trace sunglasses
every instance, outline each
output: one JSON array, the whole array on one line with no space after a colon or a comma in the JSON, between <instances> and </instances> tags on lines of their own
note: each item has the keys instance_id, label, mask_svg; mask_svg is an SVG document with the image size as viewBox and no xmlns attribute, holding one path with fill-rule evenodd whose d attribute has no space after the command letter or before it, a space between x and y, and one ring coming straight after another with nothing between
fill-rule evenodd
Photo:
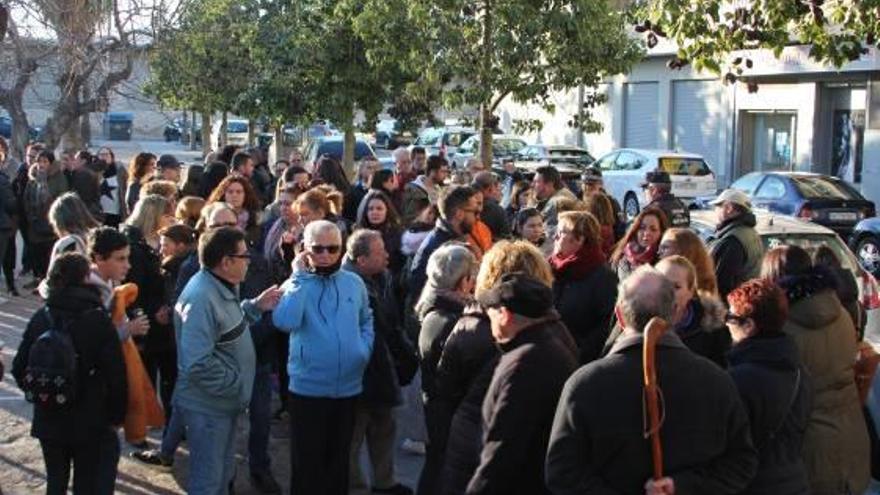
<instances>
[{"instance_id":1,"label":"sunglasses","mask_svg":"<svg viewBox=\"0 0 880 495\"><path fill-rule=\"evenodd\" d=\"M744 324L751 317L740 316L728 311L725 315L724 319L725 323L734 323L740 325Z\"/></svg>"},{"instance_id":2,"label":"sunglasses","mask_svg":"<svg viewBox=\"0 0 880 495\"><path fill-rule=\"evenodd\" d=\"M326 253L331 254L335 254L339 253L340 249L339 245L313 245L309 247L310 252L317 254L321 254Z\"/></svg>"}]
</instances>

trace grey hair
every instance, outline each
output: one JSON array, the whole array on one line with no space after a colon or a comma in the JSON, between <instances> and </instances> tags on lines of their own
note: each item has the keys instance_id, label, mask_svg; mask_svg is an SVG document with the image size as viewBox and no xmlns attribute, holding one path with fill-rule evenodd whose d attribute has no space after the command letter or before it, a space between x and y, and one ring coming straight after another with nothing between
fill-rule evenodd
<instances>
[{"instance_id":1,"label":"grey hair","mask_svg":"<svg viewBox=\"0 0 880 495\"><path fill-rule=\"evenodd\" d=\"M316 237L326 232L333 232L341 241L341 231L337 225L327 220L316 220L307 224L304 230L303 236L304 240L304 244L309 245L314 241Z\"/></svg>"},{"instance_id":2,"label":"grey hair","mask_svg":"<svg viewBox=\"0 0 880 495\"><path fill-rule=\"evenodd\" d=\"M409 150L405 147L398 147L392 152L392 156L395 163L397 163L402 157L403 159L404 153L407 157L411 157Z\"/></svg>"},{"instance_id":3,"label":"grey hair","mask_svg":"<svg viewBox=\"0 0 880 495\"><path fill-rule=\"evenodd\" d=\"M48 214L48 219L58 238L68 234L86 235L87 231L101 224L92 216L85 204L77 194L73 192L67 192L55 199L51 205Z\"/></svg>"},{"instance_id":4,"label":"grey hair","mask_svg":"<svg viewBox=\"0 0 880 495\"><path fill-rule=\"evenodd\" d=\"M617 304L621 311L626 327L641 333L653 317L659 317L671 324L674 313L674 286L664 275L653 267L644 264L638 268L620 284L618 291L618 299Z\"/></svg>"},{"instance_id":5,"label":"grey hair","mask_svg":"<svg viewBox=\"0 0 880 495\"><path fill-rule=\"evenodd\" d=\"M359 257L371 255L370 246L374 239L378 238L381 239L383 235L378 231L364 228L354 231L348 239L346 249L346 256L351 262L356 262Z\"/></svg>"},{"instance_id":6,"label":"grey hair","mask_svg":"<svg viewBox=\"0 0 880 495\"><path fill-rule=\"evenodd\" d=\"M464 244L456 242L450 242L437 249L429 258L426 270L427 280L415 308L416 313L422 317L429 308L430 303L438 293L454 291L457 285L467 276L473 276L478 266L475 256Z\"/></svg>"}]
</instances>

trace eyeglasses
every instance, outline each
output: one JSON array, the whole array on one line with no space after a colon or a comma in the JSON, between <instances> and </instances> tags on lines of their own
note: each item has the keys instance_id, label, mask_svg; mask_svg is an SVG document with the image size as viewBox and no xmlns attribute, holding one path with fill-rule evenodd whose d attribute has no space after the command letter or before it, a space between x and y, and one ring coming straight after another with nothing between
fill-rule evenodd
<instances>
[{"instance_id":1,"label":"eyeglasses","mask_svg":"<svg viewBox=\"0 0 880 495\"><path fill-rule=\"evenodd\" d=\"M310 252L317 254L329 253L330 254L335 254L339 253L340 249L340 245L313 245L309 247Z\"/></svg>"},{"instance_id":2,"label":"eyeglasses","mask_svg":"<svg viewBox=\"0 0 880 495\"><path fill-rule=\"evenodd\" d=\"M749 317L743 316L735 314L729 311L725 315L724 319L725 323L732 323L742 325L751 318Z\"/></svg>"}]
</instances>

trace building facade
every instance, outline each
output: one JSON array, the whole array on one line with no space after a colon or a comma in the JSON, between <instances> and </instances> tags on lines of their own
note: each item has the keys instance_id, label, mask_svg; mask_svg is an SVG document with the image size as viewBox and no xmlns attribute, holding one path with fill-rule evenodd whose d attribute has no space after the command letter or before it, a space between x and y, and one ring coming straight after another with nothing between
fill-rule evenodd
<instances>
[{"instance_id":1,"label":"building facade","mask_svg":"<svg viewBox=\"0 0 880 495\"><path fill-rule=\"evenodd\" d=\"M752 60L754 66L742 75L757 84L757 91L751 93L745 83L724 84L717 75L695 72L689 65L681 70L669 70L666 65L675 53L673 47L659 45L627 74L609 79L597 89L608 96L607 104L593 111L594 117L605 125L602 133L581 136L566 123L578 110L577 90L555 95L558 101L555 116L536 109L508 102L501 108L502 125L524 118L544 118L545 128L530 139L547 143L582 144L597 156L616 148L630 147L687 151L703 155L716 175L719 185L726 185L747 172L760 170L802 170L836 175L853 183L870 199L880 202L880 57L874 48L859 60L837 69L820 64L808 58L809 48L800 46L786 48L778 59L769 51L750 51L738 55ZM876 110L871 116L871 92Z\"/></svg>"}]
</instances>

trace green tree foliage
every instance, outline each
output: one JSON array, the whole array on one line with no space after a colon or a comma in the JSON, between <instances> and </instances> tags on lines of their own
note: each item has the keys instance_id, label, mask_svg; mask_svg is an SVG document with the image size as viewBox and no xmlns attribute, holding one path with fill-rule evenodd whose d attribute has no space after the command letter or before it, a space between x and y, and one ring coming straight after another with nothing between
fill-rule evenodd
<instances>
[{"instance_id":1,"label":"green tree foliage","mask_svg":"<svg viewBox=\"0 0 880 495\"><path fill-rule=\"evenodd\" d=\"M627 71L642 55L640 44L626 33L626 18L605 0L481 0L443 0L428 2L417 0L359 0L363 7L355 19L355 29L366 42L368 59L379 65L396 64L409 74L417 74L422 86L443 88L441 101L449 107L479 106L481 117L481 158L488 163L491 157L491 130L498 121L492 113L508 95L518 102L538 103L549 111L554 111L550 98L551 92L583 85L594 88L606 76Z\"/></svg>"},{"instance_id":2,"label":"green tree foliage","mask_svg":"<svg viewBox=\"0 0 880 495\"><path fill-rule=\"evenodd\" d=\"M758 2L731 2L727 0L644 0L633 5L631 15L637 25L636 30L645 34L649 47L654 46L660 37L668 37L680 47L676 58L669 63L670 68L679 68L688 62L698 70L708 70L723 76L731 83L754 63L735 51L769 48L778 58L787 45L810 45L810 57L817 61L831 64L838 67L865 54L869 45L877 45L880 32L880 0L765 0Z\"/></svg>"}]
</instances>

